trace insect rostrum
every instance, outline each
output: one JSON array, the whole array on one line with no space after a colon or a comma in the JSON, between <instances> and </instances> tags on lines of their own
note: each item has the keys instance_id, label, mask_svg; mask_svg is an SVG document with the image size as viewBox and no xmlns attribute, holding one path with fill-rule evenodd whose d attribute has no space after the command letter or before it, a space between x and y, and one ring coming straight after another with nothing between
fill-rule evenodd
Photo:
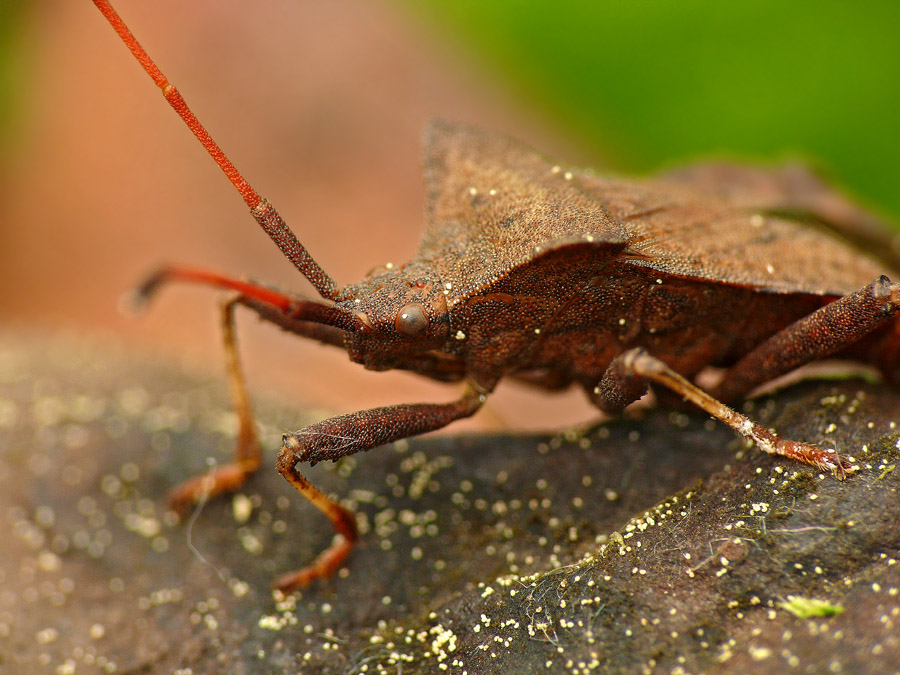
<instances>
[{"instance_id":1,"label":"insect rostrum","mask_svg":"<svg viewBox=\"0 0 900 675\"><path fill-rule=\"evenodd\" d=\"M345 561L357 536L354 515L311 485L297 469L298 464L331 460L441 427L477 411L502 377L514 377L545 388L580 386L599 409L614 414L644 395L652 382L661 395L676 393L732 427L765 451L825 468L841 479L857 468L838 452L782 439L724 405L767 381L811 361L836 354L875 364L890 381L900 380L899 286L888 281L884 264L853 249L824 226L849 235L872 220L802 170L704 166L643 180L604 177L554 164L516 141L471 127L439 121L430 126L425 140L426 224L417 255L408 264L382 268L341 289L313 259L271 205L246 184L105 0L94 0L245 199L256 221L324 298L313 301L212 272L181 266L163 268L139 289L145 299L167 280L187 280L234 290L222 313L228 371L241 425L234 463L175 488L171 504L181 510L204 495L237 489L262 462L236 349L233 312L241 305L286 331L347 350L351 359L372 370L403 369L440 381L465 383L462 395L451 403L398 405L337 416L285 436L276 464L280 474L329 517L340 537L310 566L278 579L277 586L285 591L331 575ZM726 369L720 383L707 393L694 386L693 379L709 365Z\"/></svg>"}]
</instances>

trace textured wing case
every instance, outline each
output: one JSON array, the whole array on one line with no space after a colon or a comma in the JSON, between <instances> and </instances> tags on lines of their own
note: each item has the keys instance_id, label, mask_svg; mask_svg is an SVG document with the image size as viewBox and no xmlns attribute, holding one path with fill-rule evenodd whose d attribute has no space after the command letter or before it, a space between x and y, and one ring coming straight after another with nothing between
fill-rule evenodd
<instances>
[{"instance_id":1,"label":"textured wing case","mask_svg":"<svg viewBox=\"0 0 900 675\"><path fill-rule=\"evenodd\" d=\"M433 264L444 284L450 283L453 290L449 297L468 298L491 283L507 275L515 268L561 247L591 244L607 250L621 250L628 241L625 228L611 217L599 200L575 187L573 176L550 164L538 154L507 138L463 126L434 122L427 135L425 153L425 171L427 187L426 228L417 258Z\"/></svg>"},{"instance_id":2,"label":"textured wing case","mask_svg":"<svg viewBox=\"0 0 900 675\"><path fill-rule=\"evenodd\" d=\"M823 295L843 295L854 291L888 270L884 264L856 250L834 234L776 212L806 209L805 196L779 189L779 173L712 165L707 171L720 175L720 182L707 175L707 181L690 184L664 176L641 183L631 183L582 174L578 178L581 188L604 202L612 215L624 223L629 236L629 251L639 255L630 263L672 275L738 285L769 292Z\"/></svg>"},{"instance_id":3,"label":"textured wing case","mask_svg":"<svg viewBox=\"0 0 900 675\"><path fill-rule=\"evenodd\" d=\"M738 285L766 292L841 295L852 292L887 270L882 263L859 253L831 235L775 211L807 208L813 198L821 200L822 184L815 184L818 193L804 192L804 184L789 172L765 171L714 164L641 182L615 180L556 166L514 140L461 125L435 122L427 133L425 155L427 194L426 228L417 258L433 263L442 281L453 286L451 297L466 298L547 253L570 245L580 250L586 245L596 246L599 253L621 252L621 262L669 275Z\"/></svg>"}]
</instances>

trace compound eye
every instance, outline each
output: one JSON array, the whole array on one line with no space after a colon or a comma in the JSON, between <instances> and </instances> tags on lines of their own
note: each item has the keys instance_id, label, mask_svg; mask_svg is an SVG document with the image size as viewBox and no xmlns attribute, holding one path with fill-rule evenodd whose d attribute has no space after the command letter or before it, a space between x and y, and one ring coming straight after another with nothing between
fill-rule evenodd
<instances>
[{"instance_id":1,"label":"compound eye","mask_svg":"<svg viewBox=\"0 0 900 675\"><path fill-rule=\"evenodd\" d=\"M423 333L428 326L428 318L422 306L416 303L412 303L406 305L401 308L395 321L395 327L398 332L409 337L415 337Z\"/></svg>"}]
</instances>

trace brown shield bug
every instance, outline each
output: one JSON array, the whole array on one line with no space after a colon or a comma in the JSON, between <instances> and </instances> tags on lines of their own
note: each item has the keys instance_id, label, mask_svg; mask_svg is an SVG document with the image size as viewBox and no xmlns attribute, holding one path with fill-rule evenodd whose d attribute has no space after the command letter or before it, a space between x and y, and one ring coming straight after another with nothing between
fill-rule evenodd
<instances>
[{"instance_id":1,"label":"brown shield bug","mask_svg":"<svg viewBox=\"0 0 900 675\"><path fill-rule=\"evenodd\" d=\"M297 471L297 464L331 460L442 427L476 412L502 377L515 377L549 389L578 384L601 411L616 413L645 394L650 384L693 403L767 451L826 469L843 478L857 467L835 451L783 439L726 406L761 384L812 361L835 354L873 364L891 381L900 381L900 285L888 281L883 263L857 252L824 229L872 237L874 220L798 169L760 170L723 166L698 167L640 182L606 177L556 166L513 140L464 126L437 122L428 131L425 149L427 193L426 227L417 256L407 264L373 271L364 280L341 289L317 264L274 209L241 176L105 0L93 0L239 192L259 224L323 298L314 301L204 270L179 266L162 268L138 290L145 300L165 281L194 281L236 292L223 307L222 319L228 371L240 423L235 462L180 485L170 497L178 510L209 494L237 489L262 460L236 351L233 310L240 305L281 328L325 344L346 348L351 359L372 370L404 369L441 381L466 383L463 394L451 403L395 405L338 416L284 436L276 465L283 477L330 519L339 537L312 565L278 579L276 586L286 591L329 576L344 562L357 537L354 514L317 490ZM709 365L726 369L708 394L691 381Z\"/></svg>"}]
</instances>

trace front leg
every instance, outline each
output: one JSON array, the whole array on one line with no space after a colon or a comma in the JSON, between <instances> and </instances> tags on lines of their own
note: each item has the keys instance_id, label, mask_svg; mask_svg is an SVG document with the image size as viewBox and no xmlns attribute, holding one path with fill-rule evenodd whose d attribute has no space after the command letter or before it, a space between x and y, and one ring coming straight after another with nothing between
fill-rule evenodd
<instances>
[{"instance_id":1,"label":"front leg","mask_svg":"<svg viewBox=\"0 0 900 675\"><path fill-rule=\"evenodd\" d=\"M238 421L238 432L233 462L217 468L210 472L187 480L170 491L168 498L170 507L182 516L191 505L220 494L233 492L240 488L261 465L261 450L255 428L252 411L243 376L237 349L234 313L236 305L242 303L243 298L239 296L222 304L221 322L229 387Z\"/></svg>"},{"instance_id":2,"label":"front leg","mask_svg":"<svg viewBox=\"0 0 900 675\"><path fill-rule=\"evenodd\" d=\"M297 470L296 465L301 462L312 465L323 460L335 461L344 456L376 447L396 440L442 428L457 419L470 416L480 408L486 396L470 386L459 400L446 404L405 404L373 409L334 417L309 426L292 434L285 434L277 460L278 471L295 489L328 517L337 535L335 542L319 555L313 564L279 578L274 585L284 593L306 586L316 578L327 579L339 568L352 550L357 534L354 514L318 490Z\"/></svg>"}]
</instances>

